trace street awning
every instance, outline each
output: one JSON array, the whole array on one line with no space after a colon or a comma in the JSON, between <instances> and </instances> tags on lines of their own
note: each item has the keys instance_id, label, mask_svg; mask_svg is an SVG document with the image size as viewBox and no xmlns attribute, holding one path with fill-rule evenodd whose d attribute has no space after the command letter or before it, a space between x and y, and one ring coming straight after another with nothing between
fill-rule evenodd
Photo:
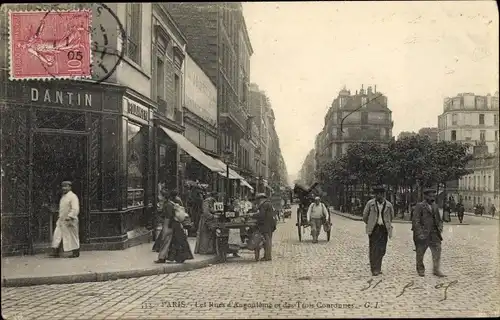
<instances>
[{"instance_id":1,"label":"street awning","mask_svg":"<svg viewBox=\"0 0 500 320\"><path fill-rule=\"evenodd\" d=\"M245 186L251 190L253 193L254 188L244 179L240 181L242 182L240 183L244 186Z\"/></svg>"},{"instance_id":2,"label":"street awning","mask_svg":"<svg viewBox=\"0 0 500 320\"><path fill-rule=\"evenodd\" d=\"M161 125L161 129L182 149L192 157L213 172L225 172L218 164L218 163L214 161L215 159L207 155L182 135L166 128Z\"/></svg>"},{"instance_id":3,"label":"street awning","mask_svg":"<svg viewBox=\"0 0 500 320\"><path fill-rule=\"evenodd\" d=\"M242 185L248 188L252 191L255 189L240 175L235 171L233 169L229 168L229 179L234 180L240 180L241 185ZM224 170L223 172L219 172L220 176L227 177L227 166L224 162L219 159L217 159L213 158L217 163Z\"/></svg>"},{"instance_id":4,"label":"street awning","mask_svg":"<svg viewBox=\"0 0 500 320\"><path fill-rule=\"evenodd\" d=\"M220 175L224 177L227 177L227 167L225 163L219 159L213 158L213 159L222 170L222 171L219 172ZM234 180L244 180L244 178L240 176L237 172L230 168L229 169L229 179Z\"/></svg>"}]
</instances>

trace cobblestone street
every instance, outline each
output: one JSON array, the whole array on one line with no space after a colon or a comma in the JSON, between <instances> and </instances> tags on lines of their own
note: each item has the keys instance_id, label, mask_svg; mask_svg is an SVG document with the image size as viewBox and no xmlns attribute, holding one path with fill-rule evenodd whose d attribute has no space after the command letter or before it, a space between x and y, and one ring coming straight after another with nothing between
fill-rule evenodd
<instances>
[{"instance_id":1,"label":"cobblestone street","mask_svg":"<svg viewBox=\"0 0 500 320\"><path fill-rule=\"evenodd\" d=\"M409 224L394 225L394 237L389 242L381 276L374 278L369 273L367 237L364 233L364 223L333 215L332 241L326 242L324 232L320 237L320 244L313 245L309 233L304 236L305 241L299 243L295 223L295 215L285 223L280 223L274 238L273 262L255 263L251 253L243 252L242 258L231 260L227 263L189 272L106 282L14 288L2 288L2 312L5 319L150 319L207 318L386 317L436 317L499 316L500 302L498 221L489 219L481 223L461 226L445 226L443 246L442 269L449 276L443 280L432 276L431 256L428 250L425 259L427 273L425 278L418 277L415 270L414 255ZM468 217L469 221L482 218Z\"/></svg>"}]
</instances>

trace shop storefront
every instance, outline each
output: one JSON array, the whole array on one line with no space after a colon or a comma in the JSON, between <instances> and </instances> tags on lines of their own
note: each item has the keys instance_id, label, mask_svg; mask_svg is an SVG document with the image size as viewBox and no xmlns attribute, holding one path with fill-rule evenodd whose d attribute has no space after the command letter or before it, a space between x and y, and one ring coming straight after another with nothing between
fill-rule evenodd
<instances>
[{"instance_id":1,"label":"shop storefront","mask_svg":"<svg viewBox=\"0 0 500 320\"><path fill-rule=\"evenodd\" d=\"M60 183L65 180L73 180L73 190L80 199L80 241L83 250L110 249L121 249L150 240L150 224L153 206L156 202L153 196L155 173L153 163L154 147L152 117L152 102L129 89L118 86L70 81L49 81L45 82L4 82L0 90L2 141L1 155L2 179L2 250L6 253L35 253L47 248L50 244L58 213L58 205L61 194Z\"/></svg>"}]
</instances>

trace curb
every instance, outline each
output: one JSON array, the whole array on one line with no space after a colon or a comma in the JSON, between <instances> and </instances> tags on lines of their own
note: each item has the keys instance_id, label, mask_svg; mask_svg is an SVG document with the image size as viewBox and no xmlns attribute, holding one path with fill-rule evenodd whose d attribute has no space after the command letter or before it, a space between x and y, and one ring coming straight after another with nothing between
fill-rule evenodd
<instances>
[{"instance_id":1,"label":"curb","mask_svg":"<svg viewBox=\"0 0 500 320\"><path fill-rule=\"evenodd\" d=\"M474 216L478 217L485 218L493 220L500 220L500 219L494 218L496 217L487 216L483 215L483 216L476 215L473 213L467 213L467 212L463 214L470 216Z\"/></svg>"},{"instance_id":2,"label":"curb","mask_svg":"<svg viewBox=\"0 0 500 320\"><path fill-rule=\"evenodd\" d=\"M339 216L349 219L357 221L362 221L363 219L364 218L355 216L342 213L337 211L333 211L333 213Z\"/></svg>"},{"instance_id":3,"label":"curb","mask_svg":"<svg viewBox=\"0 0 500 320\"><path fill-rule=\"evenodd\" d=\"M362 221L362 217L359 217L342 213L335 211L333 211L333 213L339 216L349 219L357 221ZM411 221L401 220L393 220L392 223L395 224L411 224ZM463 224L457 223L445 223L445 225L470 225L467 223L461 223Z\"/></svg>"},{"instance_id":4,"label":"curb","mask_svg":"<svg viewBox=\"0 0 500 320\"><path fill-rule=\"evenodd\" d=\"M86 273L71 275L40 277L18 278L1 278L1 287L20 287L41 285L64 284L69 284L89 282L100 282L121 279L133 278L173 273L184 272L190 271L207 267L214 264L218 263L218 259L216 255L207 259L190 263L163 266L151 269L145 269L118 271L114 272Z\"/></svg>"}]
</instances>

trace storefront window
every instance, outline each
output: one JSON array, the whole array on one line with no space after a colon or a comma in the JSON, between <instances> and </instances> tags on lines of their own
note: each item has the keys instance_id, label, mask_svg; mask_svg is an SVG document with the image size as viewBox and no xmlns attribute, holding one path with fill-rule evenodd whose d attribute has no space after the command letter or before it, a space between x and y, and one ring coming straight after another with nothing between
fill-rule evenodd
<instances>
[{"instance_id":1,"label":"storefront window","mask_svg":"<svg viewBox=\"0 0 500 320\"><path fill-rule=\"evenodd\" d=\"M142 127L128 122L127 139L127 155L128 177L128 186L127 207L144 206L144 179L146 175L145 164L146 159L145 154L146 150L145 145L147 141L147 127Z\"/></svg>"}]
</instances>

